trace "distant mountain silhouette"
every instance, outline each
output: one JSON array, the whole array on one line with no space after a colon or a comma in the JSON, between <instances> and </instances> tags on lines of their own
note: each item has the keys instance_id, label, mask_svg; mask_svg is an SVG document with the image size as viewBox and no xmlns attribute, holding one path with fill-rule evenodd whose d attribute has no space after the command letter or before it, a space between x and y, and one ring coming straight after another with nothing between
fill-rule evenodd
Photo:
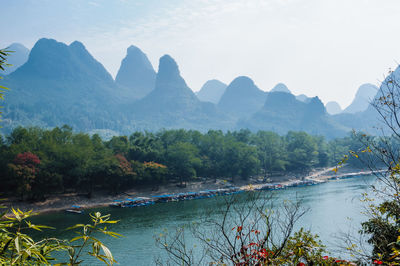
<instances>
[{"instance_id":1,"label":"distant mountain silhouette","mask_svg":"<svg viewBox=\"0 0 400 266\"><path fill-rule=\"evenodd\" d=\"M262 107L266 99L267 93L259 89L254 83L251 79L245 76L241 76L236 78L229 84L221 98L217 106L224 112L238 118L250 116L257 111Z\"/></svg>"},{"instance_id":2,"label":"distant mountain silhouette","mask_svg":"<svg viewBox=\"0 0 400 266\"><path fill-rule=\"evenodd\" d=\"M159 62L159 67L156 78L155 87L147 96L135 103L133 109L134 121L139 121L137 126L150 129L163 128L185 128L202 129L211 128L217 126L218 115L215 106L211 103L201 102L187 85L185 81L181 76L178 66L173 58L168 55L164 55Z\"/></svg>"},{"instance_id":3,"label":"distant mountain silhouette","mask_svg":"<svg viewBox=\"0 0 400 266\"><path fill-rule=\"evenodd\" d=\"M326 103L325 107L328 113L332 115L338 114L342 112L342 110L339 104L335 101L331 101L327 103Z\"/></svg>"},{"instance_id":4,"label":"distant mountain silhouette","mask_svg":"<svg viewBox=\"0 0 400 266\"><path fill-rule=\"evenodd\" d=\"M275 85L273 89L272 88L270 92L280 92L291 93L291 92L286 85L282 83L277 83L279 84Z\"/></svg>"},{"instance_id":5,"label":"distant mountain silhouette","mask_svg":"<svg viewBox=\"0 0 400 266\"><path fill-rule=\"evenodd\" d=\"M325 107L318 97L312 97L308 103L305 103L297 100L295 96L289 93L278 91L274 92L270 92L262 109L253 115L249 120L240 120L237 127L244 128L248 128L255 131L258 130L270 130L280 134L284 134L291 130L298 131L304 131L311 134L327 136L329 138L345 135L346 129L335 123L326 112Z\"/></svg>"},{"instance_id":6,"label":"distant mountain silhouette","mask_svg":"<svg viewBox=\"0 0 400 266\"><path fill-rule=\"evenodd\" d=\"M332 116L327 113L324 106L318 97L311 98L304 95L294 96L283 83L278 84L268 93L258 88L250 78L243 76L237 77L227 86L216 80L207 82L198 94L202 102L188 86L180 73L177 63L168 54L160 58L157 74L144 53L134 46L128 48L127 55L123 60L115 81L103 66L86 49L82 43L75 41L69 45L50 39L40 39L31 50L27 62L1 80L1 84L12 89L6 93L2 132L8 132L17 125L51 127L68 124L78 131L99 132L106 137L117 133L128 134L136 130L159 130L163 128L181 128L205 131L212 129L230 130L242 128L248 128L252 130L270 130L282 134L290 130L301 130L312 134L323 135L329 138L343 136L352 128L359 129L371 125L376 116L371 108L355 114L347 113ZM357 99L364 95L364 89L360 89L361 96L357 94ZM218 104L214 104L222 92Z\"/></svg>"},{"instance_id":7,"label":"distant mountain silhouette","mask_svg":"<svg viewBox=\"0 0 400 266\"><path fill-rule=\"evenodd\" d=\"M118 72L115 80L118 85L126 87L131 93L133 98L139 99L144 97L154 89L155 83L156 74L153 67L145 54L140 49L135 46L130 46L127 50L127 56L122 60L120 68Z\"/></svg>"},{"instance_id":8,"label":"distant mountain silhouette","mask_svg":"<svg viewBox=\"0 0 400 266\"><path fill-rule=\"evenodd\" d=\"M13 72L27 61L29 56L29 49L19 43L14 43L12 44L6 48L6 50L11 51L9 56L7 58L7 63L11 65L12 66L7 66L4 71L0 71L0 76L7 75Z\"/></svg>"},{"instance_id":9,"label":"distant mountain silhouette","mask_svg":"<svg viewBox=\"0 0 400 266\"><path fill-rule=\"evenodd\" d=\"M200 101L211 102L217 104L225 91L227 85L219 81L219 80L214 79L206 82L202 87L196 94Z\"/></svg>"},{"instance_id":10,"label":"distant mountain silhouette","mask_svg":"<svg viewBox=\"0 0 400 266\"><path fill-rule=\"evenodd\" d=\"M88 130L102 126L100 122L111 118L111 106L122 101L124 95L119 95L115 84L111 76L100 63L91 56L82 43L76 41L68 45L49 39L40 39L33 47L28 60L25 64L9 75L5 77L4 84L11 89L6 95L7 99L6 103L5 118L12 122L14 126L20 123L27 125L58 126L64 124L68 124L82 130Z\"/></svg>"},{"instance_id":11,"label":"distant mountain silhouette","mask_svg":"<svg viewBox=\"0 0 400 266\"><path fill-rule=\"evenodd\" d=\"M307 102L310 98L304 94L300 94L300 95L295 96L297 100L304 102Z\"/></svg>"},{"instance_id":12,"label":"distant mountain silhouette","mask_svg":"<svg viewBox=\"0 0 400 266\"><path fill-rule=\"evenodd\" d=\"M378 91L378 89L375 85L367 83L360 86L356 94L354 99L350 105L342 111L345 113L353 113L365 111L368 107L370 102L374 98Z\"/></svg>"},{"instance_id":13,"label":"distant mountain silhouette","mask_svg":"<svg viewBox=\"0 0 400 266\"><path fill-rule=\"evenodd\" d=\"M160 58L158 72L156 76L155 87L153 91L140 101L139 100L138 105L142 105L147 111L152 113L160 111L171 111L175 112L180 110L187 111L190 109L196 109L200 102L181 76L178 66L173 58L168 55L165 55Z\"/></svg>"},{"instance_id":14,"label":"distant mountain silhouette","mask_svg":"<svg viewBox=\"0 0 400 266\"><path fill-rule=\"evenodd\" d=\"M335 121L349 128L353 129L357 131L362 131L370 134L381 135L383 129L387 128L382 121L383 120L375 108L368 103L382 96L387 96L387 85L389 80L395 80L397 84L400 84L400 67L397 67L382 83L379 89L375 86L371 84L365 84L360 87L352 104L347 108L340 114L334 116ZM353 107L349 110L355 113L348 112L350 107ZM362 111L355 111L361 109L365 109Z\"/></svg>"},{"instance_id":15,"label":"distant mountain silhouette","mask_svg":"<svg viewBox=\"0 0 400 266\"><path fill-rule=\"evenodd\" d=\"M28 61L15 72L6 77L5 81L14 81L21 85L29 85L29 89L23 90L39 100L43 97L50 97L54 94L61 97L60 92L64 93L64 97L63 102L73 99L82 100L82 96L87 96L88 99L95 97L106 96L115 91L115 85L111 76L102 65L91 56L82 43L76 41L70 44L69 46L51 39L40 39L32 49ZM18 92L18 87L11 91ZM36 99L29 98L31 101ZM59 101L61 99L54 99Z\"/></svg>"}]
</instances>

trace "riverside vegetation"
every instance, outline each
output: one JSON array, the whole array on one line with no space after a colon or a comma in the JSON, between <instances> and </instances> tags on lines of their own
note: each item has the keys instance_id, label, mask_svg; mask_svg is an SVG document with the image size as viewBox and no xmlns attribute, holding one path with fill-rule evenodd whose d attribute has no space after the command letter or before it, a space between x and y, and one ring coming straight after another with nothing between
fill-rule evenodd
<instances>
[{"instance_id":1,"label":"riverside vegetation","mask_svg":"<svg viewBox=\"0 0 400 266\"><path fill-rule=\"evenodd\" d=\"M290 132L283 137L271 132L260 131L256 133L245 130L224 133L212 130L203 134L198 131L188 130L164 130L156 133L144 132L136 132L129 136L117 136L105 141L95 134L91 136L84 133L74 133L69 126L47 130L39 128L16 128L10 135L0 138L0 172L1 192L6 195L10 192L13 194L17 193L21 200L42 200L52 193L74 192L85 193L90 197L93 191L104 190L112 194L119 193L138 185L155 186L161 184L177 182L181 183L201 177L212 179L222 178L231 181L239 179L245 180L255 176L262 176L266 178L273 173L291 171L306 173L313 168L335 165L347 150L359 150L360 144L355 136L327 141L322 137L312 136L302 132ZM357 161L352 159L351 164L357 166Z\"/></svg>"}]
</instances>

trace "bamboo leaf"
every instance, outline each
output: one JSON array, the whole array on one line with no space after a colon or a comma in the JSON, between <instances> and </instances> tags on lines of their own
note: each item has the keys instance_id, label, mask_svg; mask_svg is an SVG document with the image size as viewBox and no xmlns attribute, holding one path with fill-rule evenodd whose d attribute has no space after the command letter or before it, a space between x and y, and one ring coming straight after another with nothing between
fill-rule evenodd
<instances>
[{"instance_id":1,"label":"bamboo leaf","mask_svg":"<svg viewBox=\"0 0 400 266\"><path fill-rule=\"evenodd\" d=\"M102 222L104 223L115 224L119 222L119 220L111 220L107 221L108 220Z\"/></svg>"},{"instance_id":2,"label":"bamboo leaf","mask_svg":"<svg viewBox=\"0 0 400 266\"><path fill-rule=\"evenodd\" d=\"M18 221L21 221L21 218L18 212L13 208L12 207L12 211L15 217Z\"/></svg>"},{"instance_id":3,"label":"bamboo leaf","mask_svg":"<svg viewBox=\"0 0 400 266\"><path fill-rule=\"evenodd\" d=\"M113 256L111 252L105 245L101 244L101 247L103 251L110 263L111 264L113 264L114 260Z\"/></svg>"},{"instance_id":4,"label":"bamboo leaf","mask_svg":"<svg viewBox=\"0 0 400 266\"><path fill-rule=\"evenodd\" d=\"M15 247L18 253L20 253L20 252L19 237L17 236L14 241L15 243Z\"/></svg>"},{"instance_id":5,"label":"bamboo leaf","mask_svg":"<svg viewBox=\"0 0 400 266\"><path fill-rule=\"evenodd\" d=\"M75 242L74 241L84 238L82 236L78 236L73 238L69 241L71 242Z\"/></svg>"},{"instance_id":6,"label":"bamboo leaf","mask_svg":"<svg viewBox=\"0 0 400 266\"><path fill-rule=\"evenodd\" d=\"M67 228L64 230L70 230L83 227L86 225L82 224L77 224L75 225Z\"/></svg>"}]
</instances>

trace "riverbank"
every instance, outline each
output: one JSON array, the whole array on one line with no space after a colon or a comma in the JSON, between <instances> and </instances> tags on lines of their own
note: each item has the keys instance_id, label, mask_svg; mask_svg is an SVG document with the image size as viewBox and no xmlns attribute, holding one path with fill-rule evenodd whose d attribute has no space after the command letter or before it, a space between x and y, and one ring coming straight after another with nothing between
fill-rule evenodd
<instances>
[{"instance_id":1,"label":"riverbank","mask_svg":"<svg viewBox=\"0 0 400 266\"><path fill-rule=\"evenodd\" d=\"M291 178L287 180L281 182L273 183L275 187L282 188L298 186L307 185L312 185L319 184L327 182L331 180L336 180L371 175L375 172L371 171L365 171L361 169L347 168L342 168L336 172L334 171L335 167L327 168L321 170L317 170L308 175L303 176L299 178ZM247 190L261 190L264 188L271 188L271 183L264 184L250 184L246 186L242 187L242 189ZM381 170L377 172L381 172L385 170Z\"/></svg>"},{"instance_id":2,"label":"riverbank","mask_svg":"<svg viewBox=\"0 0 400 266\"><path fill-rule=\"evenodd\" d=\"M44 201L32 203L26 202L20 202L15 199L9 198L2 204L8 207L18 208L24 211L32 210L36 213L40 213L55 212L65 210L69 208L73 205L78 205L85 209L108 206L116 199L120 199L130 197L147 197L156 196L164 194L171 194L209 190L221 189L232 186L236 186L241 190L256 190L274 184L281 188L296 186L303 184L314 184L326 182L333 179L346 178L367 175L371 175L372 171L362 171L361 169L345 168L341 168L337 173L333 172L333 168L316 169L307 175L288 173L287 175L271 176L266 184L258 179L253 179L249 181L240 181L233 184L225 180L217 179L217 181L211 180L205 180L188 182L185 188L180 188L173 184L162 185L157 188L145 187L140 187L132 189L118 195L111 196L105 193L97 192L90 199L84 196L74 193L53 195Z\"/></svg>"}]
</instances>

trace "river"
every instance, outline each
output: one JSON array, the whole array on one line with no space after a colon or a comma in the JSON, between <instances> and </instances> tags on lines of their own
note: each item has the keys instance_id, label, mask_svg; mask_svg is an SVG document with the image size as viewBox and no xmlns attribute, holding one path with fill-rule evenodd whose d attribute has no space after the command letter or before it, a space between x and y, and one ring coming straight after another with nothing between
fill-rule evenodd
<instances>
[{"instance_id":1,"label":"river","mask_svg":"<svg viewBox=\"0 0 400 266\"><path fill-rule=\"evenodd\" d=\"M178 202L162 203L146 207L118 209L112 208L99 208L87 211L98 211L111 214L112 218L121 221L111 227L112 230L121 234L125 237L118 239L114 239L104 236L99 236L107 245L120 265L153 265L155 256L163 256L162 252L156 248L154 236L166 229L170 232L179 226L201 220L202 215L208 210L222 204L225 200L217 198ZM340 255L336 248L342 244L336 238L340 232L357 231L361 222L367 219L362 213L361 194L369 191L369 187L377 180L372 176L366 176L333 181L312 186L287 188L282 190L274 191L274 199L278 201L297 197L302 199L304 207L309 208L308 212L302 217L297 226L311 229L313 233L318 234L323 242L334 255ZM35 223L48 225L58 228L53 231L46 231L47 235L67 239L74 237L74 232L60 230L75 224L88 222L87 215L76 215L60 212L40 215L32 219ZM86 257L84 265L102 265L93 259ZM271 193L269 190L261 193Z\"/></svg>"}]
</instances>

